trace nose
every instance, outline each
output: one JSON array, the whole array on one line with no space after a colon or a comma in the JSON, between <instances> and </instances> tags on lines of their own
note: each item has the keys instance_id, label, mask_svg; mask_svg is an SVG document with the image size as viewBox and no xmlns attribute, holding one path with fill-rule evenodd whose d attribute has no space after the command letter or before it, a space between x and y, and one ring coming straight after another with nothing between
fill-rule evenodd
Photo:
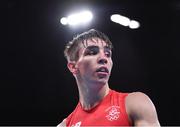
<instances>
[{"instance_id":1,"label":"nose","mask_svg":"<svg viewBox=\"0 0 180 127\"><path fill-rule=\"evenodd\" d=\"M104 53L105 52L101 52L98 59L98 64L107 64L108 62L107 58Z\"/></svg>"},{"instance_id":2,"label":"nose","mask_svg":"<svg viewBox=\"0 0 180 127\"><path fill-rule=\"evenodd\" d=\"M105 58L100 58L98 61L99 64L107 64L107 59Z\"/></svg>"}]
</instances>

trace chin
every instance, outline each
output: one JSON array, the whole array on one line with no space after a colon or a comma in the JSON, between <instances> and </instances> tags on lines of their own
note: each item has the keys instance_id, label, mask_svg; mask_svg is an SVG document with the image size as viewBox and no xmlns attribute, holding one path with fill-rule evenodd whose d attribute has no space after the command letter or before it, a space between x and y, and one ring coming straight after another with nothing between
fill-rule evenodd
<instances>
[{"instance_id":1,"label":"chin","mask_svg":"<svg viewBox=\"0 0 180 127\"><path fill-rule=\"evenodd\" d=\"M98 79L97 81L98 83L103 85L107 84L108 80L103 78L102 79Z\"/></svg>"}]
</instances>

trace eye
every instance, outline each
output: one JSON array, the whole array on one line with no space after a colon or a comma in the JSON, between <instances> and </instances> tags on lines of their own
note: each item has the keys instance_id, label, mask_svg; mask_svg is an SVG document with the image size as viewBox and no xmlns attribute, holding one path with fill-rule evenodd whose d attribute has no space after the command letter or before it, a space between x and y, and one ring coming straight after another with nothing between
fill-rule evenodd
<instances>
[{"instance_id":1,"label":"eye","mask_svg":"<svg viewBox=\"0 0 180 127\"><path fill-rule=\"evenodd\" d=\"M87 55L96 55L98 52L95 50L89 50L84 54Z\"/></svg>"},{"instance_id":2,"label":"eye","mask_svg":"<svg viewBox=\"0 0 180 127\"><path fill-rule=\"evenodd\" d=\"M89 55L96 55L97 53L97 51L91 50L90 52L89 50Z\"/></svg>"},{"instance_id":3,"label":"eye","mask_svg":"<svg viewBox=\"0 0 180 127\"><path fill-rule=\"evenodd\" d=\"M111 57L111 52L109 51L105 51L105 55L108 57Z\"/></svg>"},{"instance_id":4,"label":"eye","mask_svg":"<svg viewBox=\"0 0 180 127\"><path fill-rule=\"evenodd\" d=\"M97 47L92 46L94 47L90 47L86 49L85 54L86 55L94 55L98 54L99 50L99 48Z\"/></svg>"},{"instance_id":5,"label":"eye","mask_svg":"<svg viewBox=\"0 0 180 127\"><path fill-rule=\"evenodd\" d=\"M111 57L112 55L111 49L107 47L105 47L104 50L105 54L107 57Z\"/></svg>"}]
</instances>

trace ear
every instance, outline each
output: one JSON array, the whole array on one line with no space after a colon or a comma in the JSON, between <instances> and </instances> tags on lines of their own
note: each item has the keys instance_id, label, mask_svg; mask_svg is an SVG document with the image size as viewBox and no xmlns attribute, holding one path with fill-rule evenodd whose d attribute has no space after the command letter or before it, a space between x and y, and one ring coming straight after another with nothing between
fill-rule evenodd
<instances>
[{"instance_id":1,"label":"ear","mask_svg":"<svg viewBox=\"0 0 180 127\"><path fill-rule=\"evenodd\" d=\"M68 61L67 66L71 73L76 74L77 74L78 70L76 66L76 62L72 61L74 62L69 62Z\"/></svg>"}]
</instances>

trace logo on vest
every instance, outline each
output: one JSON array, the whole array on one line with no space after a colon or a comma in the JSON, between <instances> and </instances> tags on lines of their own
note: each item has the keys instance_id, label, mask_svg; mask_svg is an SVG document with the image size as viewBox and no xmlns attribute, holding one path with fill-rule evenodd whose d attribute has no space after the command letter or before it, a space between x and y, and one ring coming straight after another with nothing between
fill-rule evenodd
<instances>
[{"instance_id":1,"label":"logo on vest","mask_svg":"<svg viewBox=\"0 0 180 127\"><path fill-rule=\"evenodd\" d=\"M81 123L81 122L82 121L78 122L74 125L70 126L73 127L80 127Z\"/></svg>"},{"instance_id":2,"label":"logo on vest","mask_svg":"<svg viewBox=\"0 0 180 127\"><path fill-rule=\"evenodd\" d=\"M112 106L108 108L104 111L107 112L106 118L110 121L118 120L120 112L120 107L118 106Z\"/></svg>"}]
</instances>

